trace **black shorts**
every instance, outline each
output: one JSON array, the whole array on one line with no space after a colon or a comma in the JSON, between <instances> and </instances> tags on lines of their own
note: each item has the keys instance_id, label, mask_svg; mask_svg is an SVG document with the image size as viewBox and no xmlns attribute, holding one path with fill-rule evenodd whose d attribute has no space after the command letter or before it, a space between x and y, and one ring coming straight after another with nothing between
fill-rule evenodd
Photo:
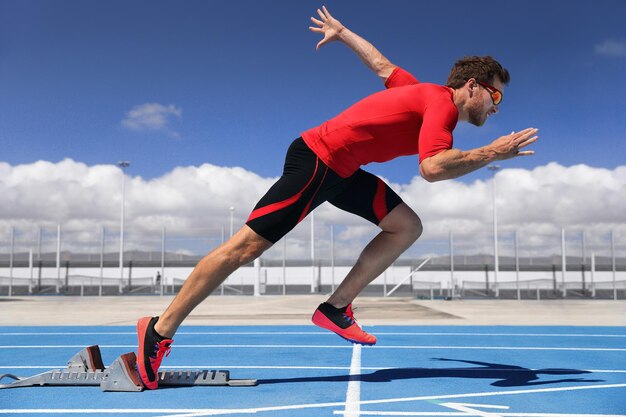
<instances>
[{"instance_id":1,"label":"black shorts","mask_svg":"<svg viewBox=\"0 0 626 417\"><path fill-rule=\"evenodd\" d=\"M326 166L323 162L306 144L302 138L298 138L289 147L286 157L283 174L279 179L259 201L247 220L246 224L258 234L273 243L277 242L318 206L326 201L343 210L357 215L377 225L394 208L402 202L401 198L386 184L378 177L360 169L348 178L343 178Z\"/></svg>"}]
</instances>

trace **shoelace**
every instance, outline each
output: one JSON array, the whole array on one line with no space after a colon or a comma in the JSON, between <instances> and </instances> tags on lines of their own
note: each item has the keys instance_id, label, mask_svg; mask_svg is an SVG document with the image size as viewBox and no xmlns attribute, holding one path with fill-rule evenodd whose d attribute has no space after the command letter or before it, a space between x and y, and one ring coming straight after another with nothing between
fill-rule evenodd
<instances>
[{"instance_id":1,"label":"shoelace","mask_svg":"<svg viewBox=\"0 0 626 417\"><path fill-rule=\"evenodd\" d=\"M349 305L348 305L344 314L344 317L348 320L350 324L354 324L356 323L358 327L358 324L355 318L354 319L354 315L351 304Z\"/></svg>"},{"instance_id":2,"label":"shoelace","mask_svg":"<svg viewBox=\"0 0 626 417\"><path fill-rule=\"evenodd\" d=\"M149 355L154 359L159 360L163 358L163 356L168 357L171 350L170 343L169 341L160 341L162 342L157 342L154 346L154 350L153 355Z\"/></svg>"}]
</instances>

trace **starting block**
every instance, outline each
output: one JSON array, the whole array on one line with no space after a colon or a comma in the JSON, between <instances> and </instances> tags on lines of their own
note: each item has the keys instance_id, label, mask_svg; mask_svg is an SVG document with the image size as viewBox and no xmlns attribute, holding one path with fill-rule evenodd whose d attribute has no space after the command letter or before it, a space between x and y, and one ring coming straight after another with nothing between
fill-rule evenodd
<instances>
[{"instance_id":1,"label":"starting block","mask_svg":"<svg viewBox=\"0 0 626 417\"><path fill-rule=\"evenodd\" d=\"M120 356L106 369L103 364L99 346L95 345L84 348L70 359L65 369L53 370L29 377L20 377L10 374L0 375L0 381L5 378L13 379L13 382L6 384L0 384L0 389L41 386L100 386L102 391L135 392L144 390L136 366L136 356L134 352L127 353ZM256 386L258 382L253 379L231 379L229 370L168 370L158 372L159 387L206 386Z\"/></svg>"}]
</instances>

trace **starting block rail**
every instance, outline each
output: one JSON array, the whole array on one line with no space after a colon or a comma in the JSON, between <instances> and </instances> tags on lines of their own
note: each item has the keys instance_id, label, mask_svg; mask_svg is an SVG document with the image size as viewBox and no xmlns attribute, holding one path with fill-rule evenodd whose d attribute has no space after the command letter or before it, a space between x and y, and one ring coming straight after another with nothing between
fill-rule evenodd
<instances>
[{"instance_id":1,"label":"starting block rail","mask_svg":"<svg viewBox=\"0 0 626 417\"><path fill-rule=\"evenodd\" d=\"M142 391L144 388L139 377L136 366L136 356L134 352L127 353L120 356L106 369L103 364L99 346L93 345L83 349L70 359L65 369L52 370L29 377L20 377L10 374L0 375L0 381L6 378L14 380L13 382L0 384L0 389L23 387L48 386L100 386L102 391L135 392ZM257 386L257 380L251 379L231 379L229 370L166 370L158 373L160 387L205 386Z\"/></svg>"}]
</instances>

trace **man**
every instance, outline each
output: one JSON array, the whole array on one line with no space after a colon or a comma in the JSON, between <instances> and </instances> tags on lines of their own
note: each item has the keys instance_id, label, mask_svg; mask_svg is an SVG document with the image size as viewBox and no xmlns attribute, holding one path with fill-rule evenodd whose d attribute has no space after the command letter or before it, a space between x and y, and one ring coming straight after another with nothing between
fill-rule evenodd
<instances>
[{"instance_id":1,"label":"man","mask_svg":"<svg viewBox=\"0 0 626 417\"><path fill-rule=\"evenodd\" d=\"M335 40L341 41L355 52L363 62L383 80L387 89L361 100L334 118L306 132L292 143L287 153L283 175L260 200L241 230L199 262L167 310L160 317L144 317L138 321L138 367L144 385L151 390L158 387L156 376L162 359L169 351L174 333L189 313L239 267L253 261L287 233L310 212L325 201L368 220L380 227L381 231L366 247L337 290L314 313L312 322L354 343L369 345L376 343L376 338L361 329L354 317L351 304L358 294L418 239L422 232L421 219L381 179L359 168L367 163L388 161L399 156L420 154L420 174L429 182L458 177L496 161L534 153L520 150L537 140L537 129L530 128L501 137L484 147L467 151L452 148L452 132L459 120L480 126L498 110L503 87L509 80L509 73L491 57L467 57L457 62L450 73L447 86L420 83L408 72L392 64L372 45L346 28L324 8L317 11L321 20L311 18L315 26L311 30L325 35L316 47Z\"/></svg>"}]
</instances>

